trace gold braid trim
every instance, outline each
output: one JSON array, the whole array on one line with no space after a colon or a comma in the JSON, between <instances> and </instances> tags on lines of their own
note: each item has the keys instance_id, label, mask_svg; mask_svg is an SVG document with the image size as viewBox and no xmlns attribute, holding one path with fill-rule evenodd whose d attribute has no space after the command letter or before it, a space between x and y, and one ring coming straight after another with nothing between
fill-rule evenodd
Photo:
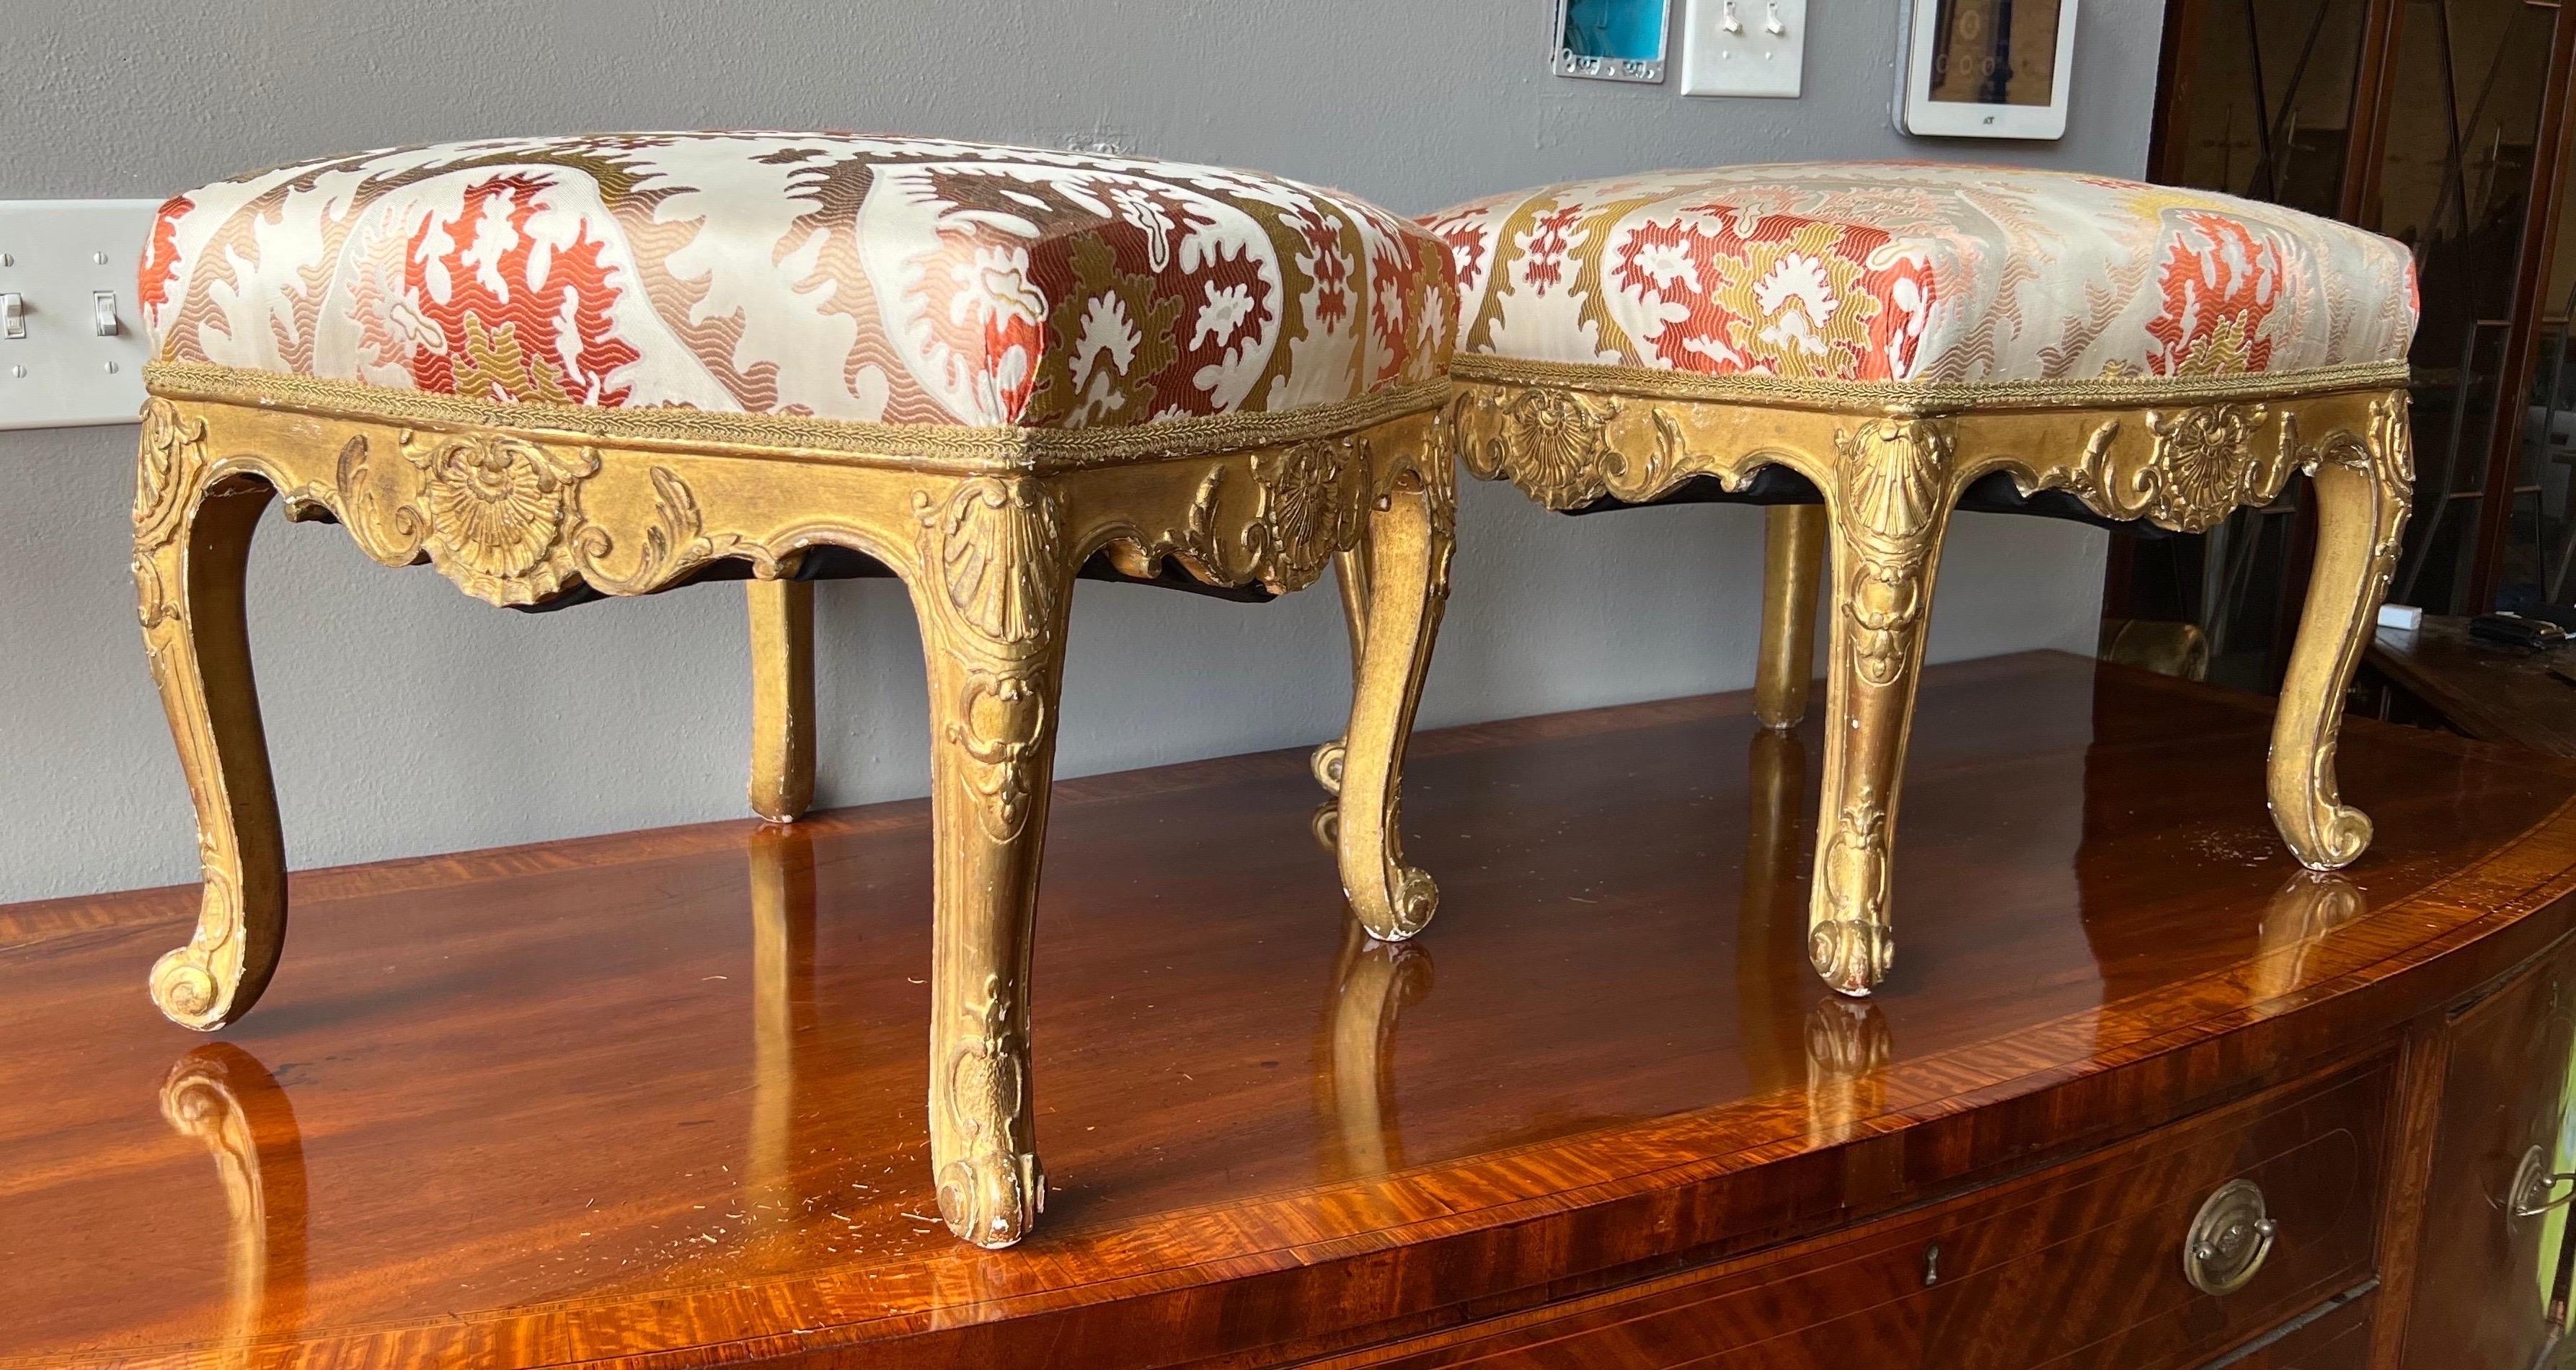
<instances>
[{"instance_id":1,"label":"gold braid trim","mask_svg":"<svg viewBox=\"0 0 2576 1370\"><path fill-rule=\"evenodd\" d=\"M1560 387L1652 399L1769 405L1839 411L1894 411L1923 414L1976 410L2133 407L2144 405L2278 399L2351 390L2403 388L2411 375L2406 361L2378 362L2288 372L2166 377L2125 376L1974 384L1808 380L1752 375L1714 376L1637 367L1565 363L1461 353L1452 359L1451 378L1463 382Z\"/></svg>"},{"instance_id":2,"label":"gold braid trim","mask_svg":"<svg viewBox=\"0 0 2576 1370\"><path fill-rule=\"evenodd\" d=\"M611 409L586 406L495 403L410 390L197 363L153 362L145 366L145 385L153 395L445 430L498 431L616 447L815 460L973 473L1034 473L1195 457L1340 437L1442 406L1451 391L1446 377L1376 392L1361 398L1268 412L1237 412L1115 427L1064 429L928 424L882 424L807 417L669 408Z\"/></svg>"}]
</instances>

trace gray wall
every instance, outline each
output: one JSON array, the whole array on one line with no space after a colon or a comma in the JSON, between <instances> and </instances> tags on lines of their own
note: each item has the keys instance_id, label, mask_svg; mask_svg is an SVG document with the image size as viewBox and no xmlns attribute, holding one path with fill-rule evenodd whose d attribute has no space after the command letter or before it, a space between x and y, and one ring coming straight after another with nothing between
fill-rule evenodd
<instances>
[{"instance_id":1,"label":"gray wall","mask_svg":"<svg viewBox=\"0 0 2576 1370\"><path fill-rule=\"evenodd\" d=\"M1687 100L1674 89L1555 79L1542 71L1545 0L1161 0L683 3L88 0L14 6L0 98L0 198L156 196L234 172L335 150L535 131L754 125L912 131L1048 144L1105 131L1140 153L1254 166L1345 187L1411 213L1510 186L1662 166L1887 155L2007 159L2134 176L2144 167L2162 6L2147 0L2097 0L2085 7L2071 134L2054 146L1909 142L1890 128L1895 0L1814 0L1803 100ZM727 585L531 618L470 602L433 573L381 570L331 527L262 529L252 571L253 634L292 859L299 868L743 814L747 693L741 596ZM0 435L0 901L192 879L190 812L139 645L128 573L131 428ZM1747 508L1673 507L1574 521L1541 514L1504 486L1467 491L1454 594L1422 718L1428 726L1747 686L1756 632L1760 520ZM1085 584L1075 611L1059 770L1077 774L1313 741L1336 732L1348 685L1336 605L1328 590L1257 609L1142 588ZM924 792L926 714L917 639L894 584L842 582L821 591L821 803L848 804ZM2037 647L2091 650L2102 536L2064 523L1971 517L1953 532L1932 638L1942 660Z\"/></svg>"}]
</instances>

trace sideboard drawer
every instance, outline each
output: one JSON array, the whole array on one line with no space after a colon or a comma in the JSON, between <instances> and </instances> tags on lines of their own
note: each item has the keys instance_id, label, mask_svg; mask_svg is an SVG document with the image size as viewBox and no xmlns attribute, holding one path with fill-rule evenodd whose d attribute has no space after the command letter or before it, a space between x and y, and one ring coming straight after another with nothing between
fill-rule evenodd
<instances>
[{"instance_id":1,"label":"sideboard drawer","mask_svg":"<svg viewBox=\"0 0 2576 1370\"><path fill-rule=\"evenodd\" d=\"M2273 1340L2232 1355L2224 1360L2224 1370L2370 1370L2374 1322L2380 1295L2372 1293L2341 1300L2324 1309L2313 1311Z\"/></svg>"},{"instance_id":2,"label":"sideboard drawer","mask_svg":"<svg viewBox=\"0 0 2576 1370\"><path fill-rule=\"evenodd\" d=\"M2392 1077L2386 1057L2283 1087L1990 1189L1804 1243L1345 1357L1332 1364L1527 1366L1657 1365L1842 1370L1854 1365L2137 1367L2193 1365L2371 1281ZM2236 1240L2212 1240L2198 1265L2202 1283L2224 1287L2231 1272L2244 1276L2228 1293L2204 1292L2186 1275L2185 1241L2211 1197L2241 1181L2230 1193L2248 1227ZM2262 1238L2250 1228L2256 1191L2270 1227L2269 1248L2247 1262Z\"/></svg>"}]
</instances>

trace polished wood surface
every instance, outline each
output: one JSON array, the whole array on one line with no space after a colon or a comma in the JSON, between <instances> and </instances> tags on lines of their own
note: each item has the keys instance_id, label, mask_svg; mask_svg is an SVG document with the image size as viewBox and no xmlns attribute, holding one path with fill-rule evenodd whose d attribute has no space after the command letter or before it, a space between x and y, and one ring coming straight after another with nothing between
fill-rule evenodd
<instances>
[{"instance_id":1,"label":"polished wood surface","mask_svg":"<svg viewBox=\"0 0 2576 1370\"><path fill-rule=\"evenodd\" d=\"M1540 1306L1651 1295L1657 1281L1762 1270L1743 1258L1865 1224L1959 1223L1967 1265L1945 1299L2046 1291L2037 1234L2000 1216L2025 1201L2047 1233L2096 1242L2138 1271L2109 1336L2161 1354L2213 1346L2309 1297L2343 1297L2381 1262L2358 1227L2375 1176L2395 1162L2403 1033L2547 951L2576 920L2576 766L2436 735L2356 723L2342 745L2346 791L2379 821L2371 854L2335 876L2302 873L2282 851L2261 804L2268 703L2051 655L1937 667L1927 675L1909 772L1907 954L1874 1000L1833 997L1807 970L1801 949L1815 729L1767 735L1743 695L1707 697L1423 734L1405 816L1413 854L1446 891L1447 916L1401 946L1351 941L1327 852L1280 835L1315 806L1299 753L1263 755L1060 783L1040 906L1033 1083L1054 1188L1045 1225L1024 1247L984 1253L939 1228L922 1164L928 812L920 802L820 814L791 828L726 823L295 876L301 911L289 955L259 1011L209 1042L160 1021L136 987L194 892L154 891L0 909L0 1360L373 1365L719 1364L771 1357L872 1366L1383 1359L1504 1334ZM2173 1245L2210 1185L2311 1144L2343 1148L2280 1172L2283 1204L2348 1173L2361 1209L2284 1227L2283 1285L2244 1318L2183 1286ZM2063 1195L2079 1177L2164 1164L2174 1184Z\"/></svg>"},{"instance_id":2,"label":"polished wood surface","mask_svg":"<svg viewBox=\"0 0 2576 1370\"><path fill-rule=\"evenodd\" d=\"M1496 1324L1399 1360L1362 1353L1333 1363L1425 1369L1471 1365L1491 1370L1536 1370L1548 1366L1704 1366L1712 1370L1823 1370L1896 1361L1959 1370L2043 1364L2069 1357L2125 1367L2187 1366L2370 1283L2370 1250L2388 1081L2382 1062L2228 1107L2186 1126L1878 1225L1859 1240L1837 1234ZM2260 1184L2284 1235L2247 1287L2224 1299L2202 1296L2169 1273L2194 1210L2208 1191L2237 1176Z\"/></svg>"},{"instance_id":3,"label":"polished wood surface","mask_svg":"<svg viewBox=\"0 0 2576 1370\"><path fill-rule=\"evenodd\" d=\"M2530 653L2479 643L2469 637L2466 618L2428 615L2418 630L2379 629L2366 658L2370 666L2432 710L2443 722L2473 738L2525 747L2563 757L2576 757L2576 649Z\"/></svg>"}]
</instances>

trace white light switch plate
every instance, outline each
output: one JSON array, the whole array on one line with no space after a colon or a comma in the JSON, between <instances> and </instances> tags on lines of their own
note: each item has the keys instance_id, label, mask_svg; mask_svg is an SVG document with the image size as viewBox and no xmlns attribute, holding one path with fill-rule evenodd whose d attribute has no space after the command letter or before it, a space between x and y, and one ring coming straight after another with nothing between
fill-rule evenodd
<instances>
[{"instance_id":1,"label":"white light switch plate","mask_svg":"<svg viewBox=\"0 0 2576 1370\"><path fill-rule=\"evenodd\" d=\"M1801 94L1808 0L1686 0L1680 84L1684 95L1795 98Z\"/></svg>"},{"instance_id":2,"label":"white light switch plate","mask_svg":"<svg viewBox=\"0 0 2576 1370\"><path fill-rule=\"evenodd\" d=\"M133 423L144 400L141 371L149 355L135 294L138 263L160 202L148 200L0 201L0 430ZM17 296L20 327L14 330L5 322L9 295ZM102 306L113 312L114 333L100 334Z\"/></svg>"}]
</instances>

